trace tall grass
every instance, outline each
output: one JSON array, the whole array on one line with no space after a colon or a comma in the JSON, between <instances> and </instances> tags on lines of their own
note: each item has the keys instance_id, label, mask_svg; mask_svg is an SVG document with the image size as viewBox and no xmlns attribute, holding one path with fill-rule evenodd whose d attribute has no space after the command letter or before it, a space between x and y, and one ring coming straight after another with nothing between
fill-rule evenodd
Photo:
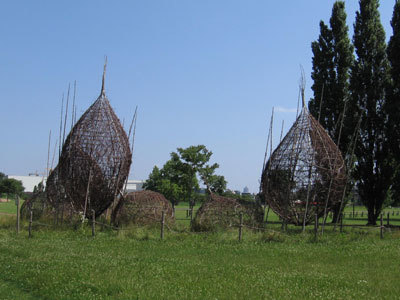
<instances>
[{"instance_id":1,"label":"tall grass","mask_svg":"<svg viewBox=\"0 0 400 300\"><path fill-rule=\"evenodd\" d=\"M27 238L26 228L17 236L6 224L0 225L0 299L221 299L356 299L360 298L377 299L399 299L400 289L398 282L400 271L397 262L400 258L400 234L397 230L387 233L382 241L376 232L349 229L343 234L329 230L324 236L315 240L311 230L303 234L296 228L289 228L286 233L278 231L279 226L271 225L271 231L262 232L244 231L242 242L237 242L237 230L210 233L194 234L187 231L176 232L167 231L164 240L160 240L159 228L129 227L119 231L98 228L96 237L92 239L89 226L82 226L75 230L61 226L56 229L36 226L32 239Z\"/></svg>"}]
</instances>

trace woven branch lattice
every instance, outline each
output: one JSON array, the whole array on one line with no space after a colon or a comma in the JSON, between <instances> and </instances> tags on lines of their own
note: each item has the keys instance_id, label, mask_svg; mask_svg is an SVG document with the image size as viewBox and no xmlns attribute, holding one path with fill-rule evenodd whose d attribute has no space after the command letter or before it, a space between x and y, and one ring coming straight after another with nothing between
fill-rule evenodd
<instances>
[{"instance_id":1,"label":"woven branch lattice","mask_svg":"<svg viewBox=\"0 0 400 300\"><path fill-rule=\"evenodd\" d=\"M154 224L160 224L163 210L165 213L165 221L170 224L174 222L173 212L171 204L162 194L144 189L143 191L131 192L119 201L112 214L112 223L118 226L125 224L149 225Z\"/></svg>"},{"instance_id":2,"label":"woven branch lattice","mask_svg":"<svg viewBox=\"0 0 400 300\"><path fill-rule=\"evenodd\" d=\"M344 161L338 148L321 125L315 119L304 106L296 121L282 141L272 154L263 171L262 178L262 193L272 210L288 223L292 223L298 225L307 224L313 221L316 213L320 217L340 202L346 180L346 173Z\"/></svg>"},{"instance_id":3,"label":"woven branch lattice","mask_svg":"<svg viewBox=\"0 0 400 300\"><path fill-rule=\"evenodd\" d=\"M197 212L192 224L192 229L195 231L213 231L222 228L226 228L239 225L240 223L240 213L243 213L243 223L248 226L255 227L259 227L263 220L263 211L261 205L257 203L230 198L221 196L211 193L208 201L204 202Z\"/></svg>"},{"instance_id":4,"label":"woven branch lattice","mask_svg":"<svg viewBox=\"0 0 400 300\"><path fill-rule=\"evenodd\" d=\"M63 146L58 166L50 175L48 184L49 194L49 199L56 208L60 202L70 203L76 211L84 211L89 217L94 209L96 217L100 215L108 208L122 188L129 173L131 161L131 152L128 138L118 118L115 114L105 94L104 87L104 73L101 94L97 99L81 117L71 130Z\"/></svg>"}]
</instances>

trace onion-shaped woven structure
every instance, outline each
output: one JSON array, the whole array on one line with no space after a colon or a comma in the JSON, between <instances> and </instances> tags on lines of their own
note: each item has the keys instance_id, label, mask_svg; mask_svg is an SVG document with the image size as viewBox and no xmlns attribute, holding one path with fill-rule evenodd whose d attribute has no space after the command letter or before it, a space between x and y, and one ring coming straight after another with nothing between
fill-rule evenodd
<instances>
[{"instance_id":1,"label":"onion-shaped woven structure","mask_svg":"<svg viewBox=\"0 0 400 300\"><path fill-rule=\"evenodd\" d=\"M147 190L132 192L120 199L112 214L112 223L118 226L130 224L145 225L160 224L163 210L165 214L165 222L169 223L173 223L174 221L173 211L171 203L160 193Z\"/></svg>"},{"instance_id":2,"label":"onion-shaped woven structure","mask_svg":"<svg viewBox=\"0 0 400 300\"><path fill-rule=\"evenodd\" d=\"M128 138L118 118L114 112L105 94L104 87L104 73L103 75L103 83L100 95L97 99L81 117L74 126L65 141L56 171L48 184L50 200L54 203L55 199L69 203L78 211L83 211L88 217L94 209L96 217L100 215L108 208L122 188L129 173L131 162L131 152Z\"/></svg>"},{"instance_id":3,"label":"onion-shaped woven structure","mask_svg":"<svg viewBox=\"0 0 400 300\"><path fill-rule=\"evenodd\" d=\"M240 223L240 213L243 213L243 224L252 227L258 227L262 224L263 218L263 209L259 203L235 199L217 195L211 192L209 201L204 202L197 212L192 224L192 230L197 231L214 231L223 228L228 228L234 226L238 226Z\"/></svg>"},{"instance_id":4,"label":"onion-shaped woven structure","mask_svg":"<svg viewBox=\"0 0 400 300\"><path fill-rule=\"evenodd\" d=\"M288 223L299 225L307 224L313 221L316 214L320 217L334 206L340 203L346 180L345 164L340 151L325 130L309 112L305 106L285 137L274 151L264 167L262 177L262 194L272 210Z\"/></svg>"}]
</instances>

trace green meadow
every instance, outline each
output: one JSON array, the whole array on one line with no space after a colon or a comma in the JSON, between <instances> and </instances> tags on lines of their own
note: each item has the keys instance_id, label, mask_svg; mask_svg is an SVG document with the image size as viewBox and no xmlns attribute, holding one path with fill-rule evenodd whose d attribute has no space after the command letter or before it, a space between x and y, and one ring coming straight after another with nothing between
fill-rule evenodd
<instances>
[{"instance_id":1,"label":"green meadow","mask_svg":"<svg viewBox=\"0 0 400 300\"><path fill-rule=\"evenodd\" d=\"M211 233L193 233L188 230L189 220L179 220L170 229L166 229L164 240L160 240L160 228L156 226L144 228L131 226L118 231L97 225L95 238L91 236L91 227L87 224L75 227L65 224L61 227L43 226L53 224L50 220L34 224L32 238L28 238L27 222L23 221L18 236L15 231L15 216L0 215L0 299L361 299L400 299L400 286L397 281L400 276L400 231L394 228L385 231L384 239L380 239L378 228L364 229L345 227L343 233L333 231L333 227L327 227L323 236L314 237L312 225L303 233L299 227L291 226L283 233L277 219L272 213L271 218L274 222L269 224L266 231L255 231L244 229L243 240L239 243L237 229ZM177 209L177 218L186 219L186 211ZM1 211L5 211L8 204L1 203Z\"/></svg>"}]
</instances>

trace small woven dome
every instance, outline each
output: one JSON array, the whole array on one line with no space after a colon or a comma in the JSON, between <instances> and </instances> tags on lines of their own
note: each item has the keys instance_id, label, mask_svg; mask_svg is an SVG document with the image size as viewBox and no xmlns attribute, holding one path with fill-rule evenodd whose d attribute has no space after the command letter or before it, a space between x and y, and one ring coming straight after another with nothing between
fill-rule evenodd
<instances>
[{"instance_id":1,"label":"small woven dome","mask_svg":"<svg viewBox=\"0 0 400 300\"><path fill-rule=\"evenodd\" d=\"M226 228L239 225L240 221L240 213L243 213L243 224L253 227L259 227L263 220L263 210L260 204L253 202L238 200L218 195L211 193L208 201L204 202L197 212L192 224L192 230L197 231L213 231L222 228Z\"/></svg>"},{"instance_id":2,"label":"small woven dome","mask_svg":"<svg viewBox=\"0 0 400 300\"><path fill-rule=\"evenodd\" d=\"M325 208L328 212L335 205L340 203L346 180L345 164L340 151L325 130L309 112L305 106L285 137L272 154L263 171L262 178L262 195L268 203L273 211L288 223L292 223L298 225L307 224L313 221L317 212L319 217L324 215Z\"/></svg>"},{"instance_id":3,"label":"small woven dome","mask_svg":"<svg viewBox=\"0 0 400 300\"><path fill-rule=\"evenodd\" d=\"M116 225L131 224L143 225L160 224L163 210L165 213L165 220L168 224L174 222L173 210L171 204L162 194L147 190L132 192L121 199L115 208L112 214L112 223Z\"/></svg>"}]
</instances>

